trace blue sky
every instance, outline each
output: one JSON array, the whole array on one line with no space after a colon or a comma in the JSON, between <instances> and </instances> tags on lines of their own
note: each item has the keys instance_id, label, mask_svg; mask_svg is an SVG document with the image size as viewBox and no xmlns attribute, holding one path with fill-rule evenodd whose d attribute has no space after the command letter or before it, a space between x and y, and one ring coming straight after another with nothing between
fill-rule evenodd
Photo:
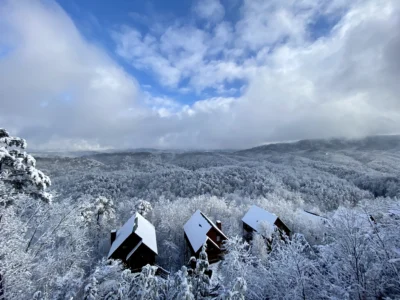
<instances>
[{"instance_id":1,"label":"blue sky","mask_svg":"<svg viewBox=\"0 0 400 300\"><path fill-rule=\"evenodd\" d=\"M167 27L178 24L196 27L212 35L213 26L207 19L199 18L196 12L196 6L202 2L177 0L169 1L158 0L138 1L128 1L124 0L108 1L86 0L56 0L73 20L80 31L88 40L98 44L102 47L130 74L141 84L142 88L149 91L156 96L166 96L174 99L180 103L191 105L201 99L224 95L237 97L241 95L246 85L246 79L239 78L223 83L226 91L219 91L214 87L205 87L200 91L192 91L178 92L177 88L186 88L190 78L183 78L175 88L162 86L151 70L144 70L133 66L115 52L116 43L112 36L112 32L124 26L128 26L137 30L143 35L151 34L155 27L159 25ZM309 38L314 40L329 35L332 29L340 19L340 14L336 12L323 15L312 15L308 21ZM239 0L220 2L224 9L222 21L234 25L243 13L243 2ZM271 49L285 42L286 37L284 36L273 45ZM257 55L257 51L249 51L244 59ZM222 58L220 53L217 58Z\"/></svg>"},{"instance_id":2,"label":"blue sky","mask_svg":"<svg viewBox=\"0 0 400 300\"><path fill-rule=\"evenodd\" d=\"M309 138L354 137L384 133L397 133L400 126L399 79L400 43L400 2L396 0L356 0L352 1L338 0L194 0L190 1L66 0L2 0L0 7L0 126L28 139L35 149L85 150L92 149L153 147L158 148L197 148L202 149L245 148L271 142Z\"/></svg>"},{"instance_id":3,"label":"blue sky","mask_svg":"<svg viewBox=\"0 0 400 300\"><path fill-rule=\"evenodd\" d=\"M224 94L215 90L215 88L205 88L200 92L179 92L172 88L167 88L159 83L150 70L142 70L134 67L128 63L115 52L116 44L112 37L112 31L117 30L123 26L130 26L145 35L152 32L154 25L170 26L178 23L191 25L206 31L211 31L208 21L197 17L194 7L199 3L195 1L164 1L160 0L154 1L128 1L124 0L108 1L84 0L80 1L70 0L59 0L57 1L73 20L80 31L88 40L98 44L102 47L130 74L137 79L144 89L149 90L153 95L171 97L183 104L191 105L198 100ZM234 1L224 1L224 21L233 23L239 19L241 1ZM246 81L237 79L225 84L230 96L239 96ZM178 87L184 88L188 82L187 78L181 80Z\"/></svg>"}]
</instances>

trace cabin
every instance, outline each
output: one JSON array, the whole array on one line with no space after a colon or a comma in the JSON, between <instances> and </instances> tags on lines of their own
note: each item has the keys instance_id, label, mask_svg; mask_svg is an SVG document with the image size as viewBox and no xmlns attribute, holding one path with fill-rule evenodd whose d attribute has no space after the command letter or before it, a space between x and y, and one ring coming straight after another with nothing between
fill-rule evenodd
<instances>
[{"instance_id":1,"label":"cabin","mask_svg":"<svg viewBox=\"0 0 400 300\"><path fill-rule=\"evenodd\" d=\"M267 211L255 205L253 205L245 215L242 219L243 227L243 237L248 243L252 240L254 231L263 235L262 230L263 232L263 226L270 226L271 229L277 228L283 235L283 233L290 237L291 230L274 214ZM265 239L269 237L264 236Z\"/></svg>"},{"instance_id":2,"label":"cabin","mask_svg":"<svg viewBox=\"0 0 400 300\"><path fill-rule=\"evenodd\" d=\"M108 254L108 259L120 259L134 272L139 272L143 266L148 265L146 264L154 265L158 253L156 237L156 232L154 226L139 213L135 213L118 231L113 230L111 233L111 247Z\"/></svg>"},{"instance_id":3,"label":"cabin","mask_svg":"<svg viewBox=\"0 0 400 300\"><path fill-rule=\"evenodd\" d=\"M222 231L222 223L217 220L215 225L208 217L199 210L197 210L185 224L184 227L184 235L186 243L189 248L190 255L198 258L200 252L203 245L206 244L207 248L206 250L208 257L209 262L212 263L216 262L220 260L224 251L223 248L223 241L228 239L226 235Z\"/></svg>"}]
</instances>

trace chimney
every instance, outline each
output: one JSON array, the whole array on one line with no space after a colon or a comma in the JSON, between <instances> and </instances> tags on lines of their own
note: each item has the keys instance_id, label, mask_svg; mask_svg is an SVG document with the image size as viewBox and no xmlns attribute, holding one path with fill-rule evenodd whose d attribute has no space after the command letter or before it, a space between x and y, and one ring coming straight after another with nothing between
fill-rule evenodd
<instances>
[{"instance_id":1,"label":"chimney","mask_svg":"<svg viewBox=\"0 0 400 300\"><path fill-rule=\"evenodd\" d=\"M111 244L115 241L117 232L116 230L112 230L111 233Z\"/></svg>"},{"instance_id":2,"label":"chimney","mask_svg":"<svg viewBox=\"0 0 400 300\"><path fill-rule=\"evenodd\" d=\"M217 220L216 223L216 227L217 225L218 229L222 231L222 224L220 220Z\"/></svg>"}]
</instances>

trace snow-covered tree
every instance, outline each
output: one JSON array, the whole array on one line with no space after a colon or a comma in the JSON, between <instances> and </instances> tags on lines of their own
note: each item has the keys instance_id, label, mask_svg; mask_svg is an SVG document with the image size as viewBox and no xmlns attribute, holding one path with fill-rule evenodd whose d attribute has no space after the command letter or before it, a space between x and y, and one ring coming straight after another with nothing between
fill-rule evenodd
<instances>
[{"instance_id":1,"label":"snow-covered tree","mask_svg":"<svg viewBox=\"0 0 400 300\"><path fill-rule=\"evenodd\" d=\"M81 210L81 214L84 221L89 227L93 223L100 227L104 224L114 221L115 217L115 210L113 201L103 196L100 196L95 199L91 199L86 203L83 204Z\"/></svg>"},{"instance_id":2,"label":"snow-covered tree","mask_svg":"<svg viewBox=\"0 0 400 300\"><path fill-rule=\"evenodd\" d=\"M195 268L190 270L191 275L190 276L190 283L193 289L193 294L195 299L201 299L209 296L211 287L209 267L208 256L206 252L206 244L204 244L200 253L198 259L192 257L190 261L196 261Z\"/></svg>"},{"instance_id":3,"label":"snow-covered tree","mask_svg":"<svg viewBox=\"0 0 400 300\"><path fill-rule=\"evenodd\" d=\"M399 258L399 255L394 253L389 249L397 249L396 240L387 239L386 234L390 235L394 228L386 227L386 215L376 219L371 215L365 213L363 210L340 208L331 220L328 230L328 244L319 247L322 259L327 271L325 275L334 285L335 289L331 294L336 291L342 292L347 297L358 299L385 297L389 295L400 295L398 269L400 265L395 257ZM397 222L397 229L400 224Z\"/></svg>"},{"instance_id":4,"label":"snow-covered tree","mask_svg":"<svg viewBox=\"0 0 400 300\"><path fill-rule=\"evenodd\" d=\"M34 289L34 285L32 275L34 265L34 261L32 255L25 251L28 242L25 237L28 230L27 224L20 219L14 206L10 206L6 208L0 206L0 279L0 288L2 296L1 299L22 299L27 295L32 296ZM12 201L19 202L24 202L23 195L18 194L9 197Z\"/></svg>"},{"instance_id":5,"label":"snow-covered tree","mask_svg":"<svg viewBox=\"0 0 400 300\"><path fill-rule=\"evenodd\" d=\"M112 228L114 228L115 222L115 207L113 201L103 196L100 196L93 199L93 197L82 197L78 200L81 204L78 210L80 211L82 221L85 225L88 237L91 242L96 253L94 253L95 257L100 258L106 254L109 249L109 233Z\"/></svg>"},{"instance_id":6,"label":"snow-covered tree","mask_svg":"<svg viewBox=\"0 0 400 300\"><path fill-rule=\"evenodd\" d=\"M30 155L23 150L28 146L25 140L17 137L13 137L4 129L0 128L0 180L10 184L17 190L39 197L47 202L51 201L51 195L45 191L51 184L50 178L41 171L36 168L36 160Z\"/></svg>"},{"instance_id":7,"label":"snow-covered tree","mask_svg":"<svg viewBox=\"0 0 400 300\"><path fill-rule=\"evenodd\" d=\"M155 274L158 267L147 265L142 268L140 275L136 277L130 290L128 295L134 296L134 299L143 300L158 299L159 289L159 278Z\"/></svg>"},{"instance_id":8,"label":"snow-covered tree","mask_svg":"<svg viewBox=\"0 0 400 300\"><path fill-rule=\"evenodd\" d=\"M177 272L177 274L175 277L176 284L177 288L177 293L176 295L177 299L188 300L193 300L195 299L193 293L192 289L193 289L189 279L188 278L188 274L186 266L182 266L181 270Z\"/></svg>"},{"instance_id":9,"label":"snow-covered tree","mask_svg":"<svg viewBox=\"0 0 400 300\"><path fill-rule=\"evenodd\" d=\"M95 268L94 272L90 276L96 277L97 296L99 299L116 300L120 300L126 298L129 291L130 286L132 282L134 275L128 270L123 271L123 267L121 261L114 260L110 260L102 259Z\"/></svg>"},{"instance_id":10,"label":"snow-covered tree","mask_svg":"<svg viewBox=\"0 0 400 300\"><path fill-rule=\"evenodd\" d=\"M83 299L86 300L96 300L98 294L97 285L97 281L95 277L93 276L91 279L90 283L85 286L84 291L84 295Z\"/></svg>"},{"instance_id":11,"label":"snow-covered tree","mask_svg":"<svg viewBox=\"0 0 400 300\"><path fill-rule=\"evenodd\" d=\"M314 299L321 298L319 294L321 285L320 283L321 277L319 273L318 268L312 257L313 252L310 246L301 234L294 234L290 240L280 241L275 243L268 258L264 278L265 287L264 292L266 298L277 299Z\"/></svg>"},{"instance_id":12,"label":"snow-covered tree","mask_svg":"<svg viewBox=\"0 0 400 300\"><path fill-rule=\"evenodd\" d=\"M44 300L45 298L43 297L43 293L40 291L38 291L34 293L33 296L33 300Z\"/></svg>"},{"instance_id":13,"label":"snow-covered tree","mask_svg":"<svg viewBox=\"0 0 400 300\"><path fill-rule=\"evenodd\" d=\"M225 285L229 286L235 281L237 277L246 278L249 271L251 271L255 262L255 257L251 254L251 250L250 245L239 237L235 236L225 241L224 245L226 252L224 259L221 263L221 273L223 274L224 280Z\"/></svg>"},{"instance_id":14,"label":"snow-covered tree","mask_svg":"<svg viewBox=\"0 0 400 300\"><path fill-rule=\"evenodd\" d=\"M140 213L141 215L145 217L153 208L150 202L146 201L141 199L135 202L135 207L134 207L136 212Z\"/></svg>"},{"instance_id":15,"label":"snow-covered tree","mask_svg":"<svg viewBox=\"0 0 400 300\"><path fill-rule=\"evenodd\" d=\"M246 281L243 277L238 277L234 282L232 289L226 292L221 294L218 298L218 299L225 300L242 300L246 299L247 285Z\"/></svg>"}]
</instances>

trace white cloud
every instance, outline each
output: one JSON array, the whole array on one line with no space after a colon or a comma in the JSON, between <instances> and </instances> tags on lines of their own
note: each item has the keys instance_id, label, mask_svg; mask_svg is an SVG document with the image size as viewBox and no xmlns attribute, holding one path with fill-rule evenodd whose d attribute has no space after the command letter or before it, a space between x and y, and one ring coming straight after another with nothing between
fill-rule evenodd
<instances>
[{"instance_id":1,"label":"white cloud","mask_svg":"<svg viewBox=\"0 0 400 300\"><path fill-rule=\"evenodd\" d=\"M91 139L96 137L96 132L111 132L116 122L115 118L121 111L137 104L138 84L100 50L87 43L81 36L70 19L57 5L49 3L45 5L40 2L28 1L12 1L1 4L0 17L2 23L0 30L0 40L15 49L0 61L0 115L5 127L18 128L21 135L32 136L37 143L51 139L52 135L67 138ZM12 42L3 40L3 31L13 36Z\"/></svg>"},{"instance_id":2,"label":"white cloud","mask_svg":"<svg viewBox=\"0 0 400 300\"><path fill-rule=\"evenodd\" d=\"M151 95L153 89L142 91L136 81L100 49L86 41L80 34L71 20L59 6L50 2L12 1L0 4L0 44L12 50L0 58L0 125L25 137L36 147L85 149L91 144L96 148L109 147L124 148L128 147L243 148L274 141L336 136L357 136L369 134L397 132L400 127L400 89L398 82L400 75L400 2L395 0L377 1L332 1L328 6L326 1L245 1L241 11L240 20L234 24L209 15L211 25L205 29L197 28L191 23L176 23L168 25L161 34L152 33L142 34L134 28L125 27L114 34L118 53L136 68L154 73L159 83L174 91L182 91L182 98L194 91L199 94L210 87L218 90L212 95L191 105L185 105L169 97ZM340 20L328 34L317 39L311 38L310 27L318 17L340 16ZM235 80L242 80L245 84L240 97L227 97Z\"/></svg>"},{"instance_id":3,"label":"white cloud","mask_svg":"<svg viewBox=\"0 0 400 300\"><path fill-rule=\"evenodd\" d=\"M220 2L219 0L198 0L193 10L198 16L200 18L210 22L215 22L219 21L224 17L225 11L224 7L223 6Z\"/></svg>"},{"instance_id":4,"label":"white cloud","mask_svg":"<svg viewBox=\"0 0 400 300\"><path fill-rule=\"evenodd\" d=\"M145 70L149 69L158 74L161 85L176 87L181 79L181 72L165 57L159 53L159 42L152 36L148 35L143 37L139 31L129 28L124 28L123 32L114 32L113 36L119 43L116 52L122 57L126 59L135 67L139 69Z\"/></svg>"}]
</instances>

